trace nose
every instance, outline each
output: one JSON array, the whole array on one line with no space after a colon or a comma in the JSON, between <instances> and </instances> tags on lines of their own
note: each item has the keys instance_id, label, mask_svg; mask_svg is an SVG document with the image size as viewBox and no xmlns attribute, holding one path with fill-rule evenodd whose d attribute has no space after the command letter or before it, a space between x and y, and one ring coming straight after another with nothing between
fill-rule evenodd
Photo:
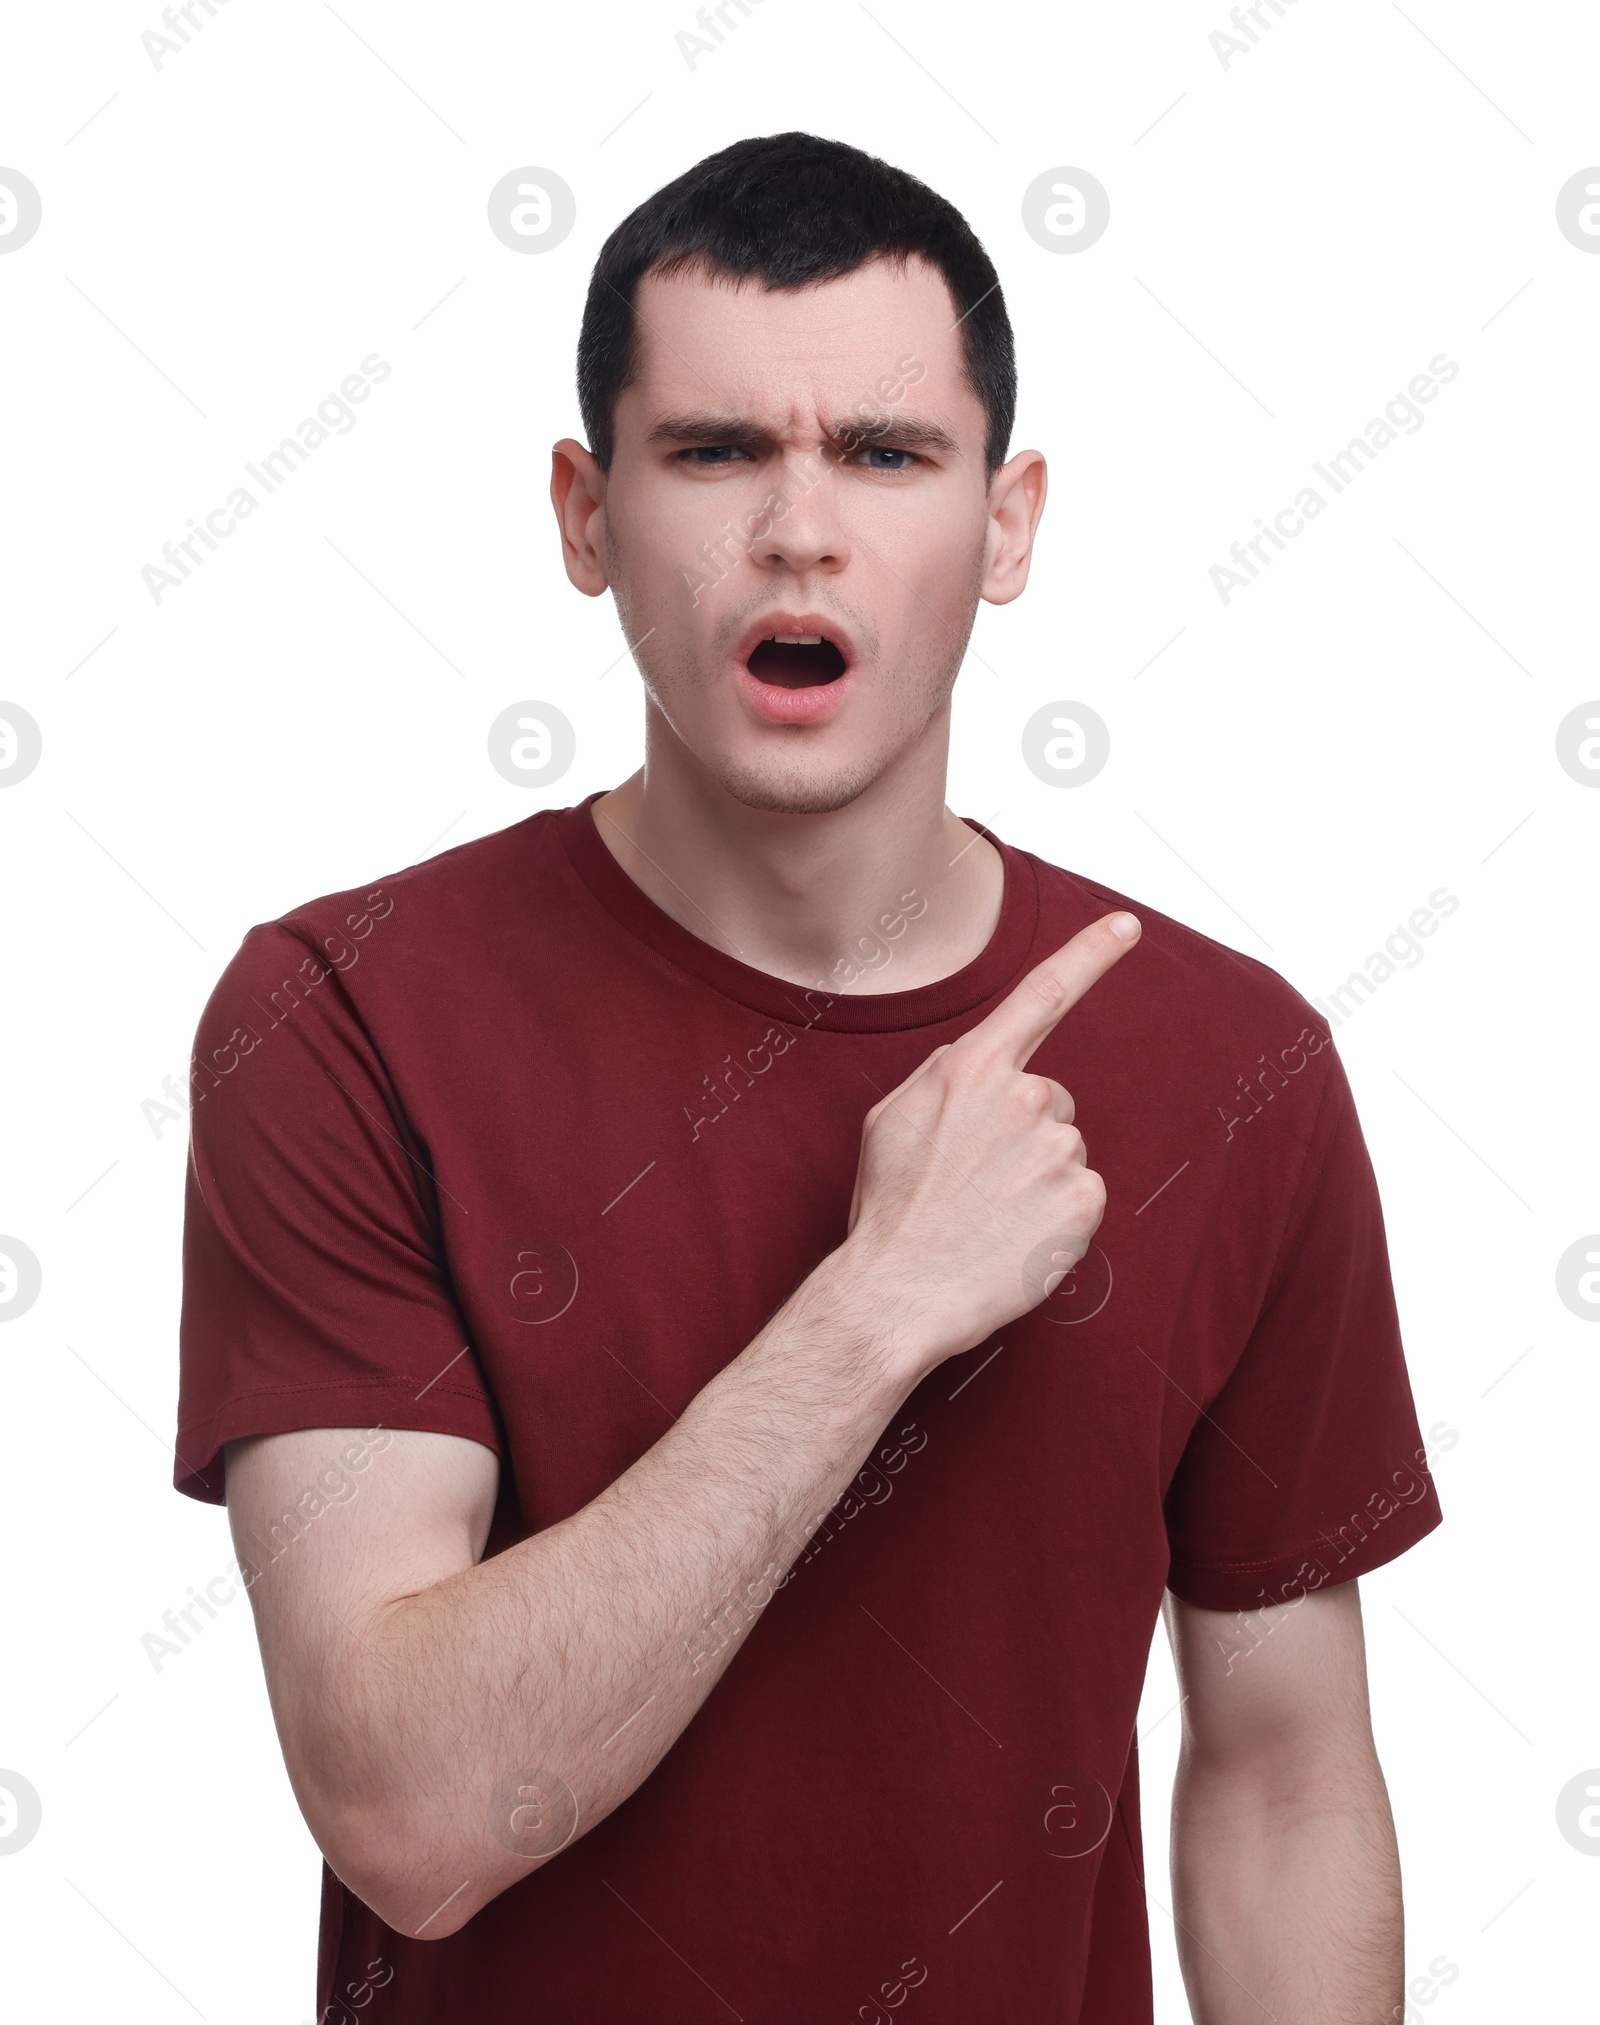
<instances>
[{"instance_id":1,"label":"nose","mask_svg":"<svg viewBox=\"0 0 1600 2025\"><path fill-rule=\"evenodd\" d=\"M850 561L850 540L841 509L841 480L830 453L824 449L785 457L765 506L765 531L752 544L752 558L759 563L801 574L809 571L838 572Z\"/></svg>"}]
</instances>

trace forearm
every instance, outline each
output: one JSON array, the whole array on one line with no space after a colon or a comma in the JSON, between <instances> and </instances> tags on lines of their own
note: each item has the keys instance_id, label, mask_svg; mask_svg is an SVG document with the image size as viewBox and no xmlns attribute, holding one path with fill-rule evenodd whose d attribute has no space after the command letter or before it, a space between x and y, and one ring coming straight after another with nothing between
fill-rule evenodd
<instances>
[{"instance_id":1,"label":"forearm","mask_svg":"<svg viewBox=\"0 0 1600 2025\"><path fill-rule=\"evenodd\" d=\"M758 1337L693 1400L670 1431L586 1508L506 1551L369 1614L358 1626L357 1665L321 1688L336 1699L320 1716L318 1777L338 1784L339 1840L379 1862L380 1876L348 1880L380 1897L383 1916L413 1932L449 1897L425 1933L440 1937L563 1845L575 1802L574 1835L593 1826L640 1785L692 1718L820 1521L859 1470L918 1376L884 1342L852 1262L839 1253L804 1284ZM542 1818L538 1795L518 1795L515 1773L551 1773L557 1804Z\"/></svg>"},{"instance_id":2,"label":"forearm","mask_svg":"<svg viewBox=\"0 0 1600 2025\"><path fill-rule=\"evenodd\" d=\"M1196 2025L1257 2025L1268 2014L1284 2025L1391 2025L1403 2012L1403 1921L1398 1857L1387 1793L1376 1757L1364 1747L1339 1749L1308 1738L1300 1747L1286 1740L1247 1762L1184 1750L1174 1791L1172 1862L1177 1945Z\"/></svg>"}]
</instances>

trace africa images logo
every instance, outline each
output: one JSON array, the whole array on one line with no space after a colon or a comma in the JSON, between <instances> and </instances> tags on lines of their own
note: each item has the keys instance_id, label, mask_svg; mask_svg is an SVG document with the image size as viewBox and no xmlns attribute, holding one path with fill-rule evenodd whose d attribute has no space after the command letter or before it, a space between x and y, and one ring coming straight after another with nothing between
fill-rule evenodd
<instances>
[{"instance_id":1,"label":"africa images logo","mask_svg":"<svg viewBox=\"0 0 1600 2025\"><path fill-rule=\"evenodd\" d=\"M1430 360L1427 370L1412 377L1406 391L1393 395L1380 416L1376 416L1338 452L1311 467L1333 496L1342 492L1397 439L1397 434L1415 435L1426 422L1421 407L1437 398L1438 391L1458 377L1461 368L1441 351ZM1266 565L1326 509L1330 500L1314 486L1306 485L1275 514L1270 525L1260 516L1254 522L1258 533L1233 543L1229 553L1232 565L1212 564L1209 577L1225 606L1237 590L1248 587Z\"/></svg>"}]
</instances>

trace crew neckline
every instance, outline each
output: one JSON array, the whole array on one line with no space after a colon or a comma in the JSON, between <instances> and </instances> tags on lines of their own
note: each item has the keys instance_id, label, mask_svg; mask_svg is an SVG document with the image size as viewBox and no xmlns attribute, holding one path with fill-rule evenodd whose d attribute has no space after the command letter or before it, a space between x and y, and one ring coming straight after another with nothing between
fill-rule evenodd
<instances>
[{"instance_id":1,"label":"crew neckline","mask_svg":"<svg viewBox=\"0 0 1600 2025\"><path fill-rule=\"evenodd\" d=\"M623 869L599 833L592 807L610 789L598 789L570 807L552 813L569 861L586 887L623 928L679 968L700 978L723 996L777 1020L838 1032L890 1032L934 1025L966 1013L997 995L1018 978L1037 938L1039 884L1031 858L970 817L960 819L1000 851L1004 876L1001 912L988 943L972 961L944 978L911 989L878 993L830 993L818 986L809 988L755 968L694 935L659 907Z\"/></svg>"}]
</instances>

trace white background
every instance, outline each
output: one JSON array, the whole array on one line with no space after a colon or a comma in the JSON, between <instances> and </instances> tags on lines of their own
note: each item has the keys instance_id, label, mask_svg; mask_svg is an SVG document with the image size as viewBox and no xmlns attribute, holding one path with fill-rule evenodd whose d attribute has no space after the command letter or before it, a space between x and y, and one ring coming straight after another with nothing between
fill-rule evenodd
<instances>
[{"instance_id":1,"label":"white background","mask_svg":"<svg viewBox=\"0 0 1600 2025\"><path fill-rule=\"evenodd\" d=\"M0 799L8 992L0 1226L42 1259L43 1295L0 1333L6 1633L0 1760L43 1795L43 1829L1 1864L4 1983L17 2015L297 2025L312 2012L317 1862L282 1773L243 1600L155 1673L139 1639L229 1561L225 1517L170 1490L184 1129L140 1109L183 1073L198 1009L249 925L623 778L640 758L640 700L610 609L565 584L545 494L550 441L577 428L571 357L589 265L610 226L668 177L738 136L802 126L868 146L930 181L964 209L998 264L1020 345L1019 445L1047 451L1054 483L1029 595L980 619L957 695L953 808L1273 965L1308 995L1326 996L1443 884L1460 908L1337 1032L1381 1182L1420 1419L1457 1437L1436 1462L1447 1525L1364 1585L1378 1732L1405 1852L1412 1975L1443 1954L1459 1973L1414 2014L1446 2023L1590 2015L1597 1862L1557 1834L1557 1792L1598 1763L1591 1517L1599 1332L1557 1300L1555 1260L1600 1223L1595 1177L1595 831L1600 795L1556 764L1557 723L1600 693L1593 641L1598 259L1556 231L1556 190L1600 157L1600 18L1588 7L1299 0L1226 69L1209 42L1222 6L961 9L766 0L692 70L675 44L688 4L544 8L231 0L158 69L140 44L156 10L98 3L8 10L0 155L43 193L39 234L0 263L4 698L39 721L44 759ZM373 351L394 371L331 440L159 606L139 574ZM1460 375L1267 571L1224 605L1207 574L1441 351ZM1143 1717L1159 2018L1183 2019L1162 1862L1176 1692L1159 1638ZM571 773L533 794L490 770L486 727L517 700L554 702L578 729ZM1110 764L1078 789L1043 785L1021 764L1019 728L1043 703L1084 702L1110 726ZM490 186L525 164L555 170L577 194L576 229L537 258L507 250L486 227ZM1057 166L1089 169L1111 193L1111 227L1096 246L1063 258L1023 231L1022 190Z\"/></svg>"}]
</instances>

